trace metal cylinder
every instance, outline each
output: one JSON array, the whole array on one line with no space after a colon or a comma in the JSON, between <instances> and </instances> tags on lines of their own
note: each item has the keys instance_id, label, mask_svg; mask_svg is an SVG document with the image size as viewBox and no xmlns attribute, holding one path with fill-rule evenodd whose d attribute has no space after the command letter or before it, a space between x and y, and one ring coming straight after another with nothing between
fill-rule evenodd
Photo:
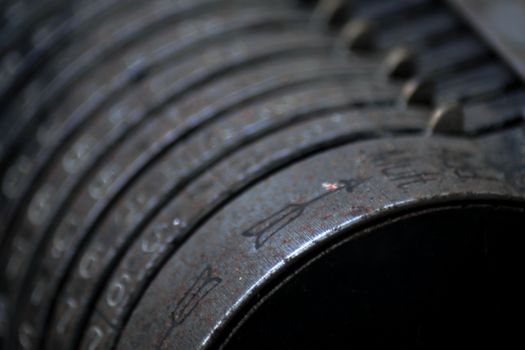
<instances>
[{"instance_id":1,"label":"metal cylinder","mask_svg":"<svg viewBox=\"0 0 525 350\"><path fill-rule=\"evenodd\" d=\"M429 0L372 1L180 0L41 1L37 7L28 1L11 0L2 5L0 108L0 343L7 349L220 349L380 346L441 348L452 342L464 345L511 344L521 341L519 326L510 320L525 310L518 276L525 242L522 233L525 214L525 89L519 77L446 3Z\"/></svg>"}]
</instances>

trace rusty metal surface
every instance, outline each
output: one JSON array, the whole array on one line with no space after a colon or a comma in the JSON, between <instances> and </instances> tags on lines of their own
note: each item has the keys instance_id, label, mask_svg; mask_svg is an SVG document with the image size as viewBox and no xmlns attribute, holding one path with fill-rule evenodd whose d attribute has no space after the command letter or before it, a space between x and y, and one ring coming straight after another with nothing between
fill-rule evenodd
<instances>
[{"instance_id":1,"label":"rusty metal surface","mask_svg":"<svg viewBox=\"0 0 525 350\"><path fill-rule=\"evenodd\" d=\"M524 135L522 129L487 142L490 147L485 153L480 153L479 143L455 139L439 139L404 138L397 140L370 141L329 151L297 164L263 181L231 203L195 232L164 266L142 298L120 338L119 348L164 349L197 349L207 346L228 319L247 299L256 295L261 285L278 275L281 268L327 240L373 218L417 205L430 205L463 200L517 200L515 206L523 206L523 149L508 148L507 143L524 144ZM169 218L178 218L179 213L175 210ZM179 230L167 221L173 231Z\"/></svg>"},{"instance_id":2,"label":"rusty metal surface","mask_svg":"<svg viewBox=\"0 0 525 350\"><path fill-rule=\"evenodd\" d=\"M112 239L117 238L112 234L116 228L123 231L116 243L121 244L125 241L126 231L136 225L142 216L141 209L145 210L157 200L157 191L166 191L170 186L171 181L178 179L177 172L187 172L194 166L199 166L200 169L205 168L209 157L209 149L219 148L221 137L228 136L218 131L223 130L215 124L211 125L217 130L214 134L205 133L202 138L195 135L186 142L182 142L178 147L183 147L184 151L176 150L171 154L160 159L158 164L142 161L148 168L144 169L138 192L132 192L121 200L120 205L113 208L111 217L105 222L110 226L105 227L106 234ZM305 90L313 90L308 94L304 94L303 100L297 98L297 102L313 99L324 99L328 104L335 95L335 90L326 85L316 89L316 84L312 86L303 86ZM87 199L88 193L81 192L74 205L71 214L77 216L82 214L83 210L89 210L87 203L97 204L91 199ZM75 235L63 235L62 232L66 233L67 223L57 229L57 236L67 240L69 246L79 244L82 238ZM54 271L54 274L60 276L52 263L58 259L52 259L53 246L50 246L45 255L46 259L42 265L49 271ZM101 237L96 237L93 242L95 246L87 253L89 257L101 248L96 248L103 241ZM171 134L158 144L175 144L177 138L170 142L167 140L176 136L175 129L172 129ZM247 123L251 121L246 115L241 115L237 124ZM333 79L346 76L344 70L334 75ZM154 144L152 148L153 154L159 152L162 148ZM158 186L160 179L166 179L166 186ZM318 74L319 83L330 76L325 74L323 78ZM71 296L64 298L59 301L70 300ZM117 179L117 183L122 183L124 179ZM84 214L83 217L89 217L94 214ZM91 272L95 273L96 268L94 265ZM204 164L198 165L201 158ZM88 278L84 277L84 282L88 282ZM76 288L81 285L75 282ZM240 131L238 137L244 135ZM100 264L105 260L101 257ZM184 135L182 127L180 134ZM62 311L58 315L65 315ZM76 274L79 269L74 269ZM193 106L189 102L187 106ZM78 233L84 233L81 229ZM44 272L43 276L49 275ZM140 142L140 138L135 140ZM183 107L182 103L179 107ZM113 162L109 164L117 164Z\"/></svg>"},{"instance_id":3,"label":"rusty metal surface","mask_svg":"<svg viewBox=\"0 0 525 350\"><path fill-rule=\"evenodd\" d=\"M188 235L192 228L251 183L280 168L297 158L301 158L322 148L342 142L349 142L353 139L375 138L384 133L405 133L416 132L425 125L421 113L410 117L391 115L389 108L373 108L365 112L344 108L339 112L325 112L302 118L308 121L288 126L283 130L245 147L242 151L234 153L229 159L214 166L180 191L176 200L172 201L143 228L141 234L137 236L108 283L98 302L98 312L94 313L92 323L88 333L99 334L100 339L87 334L84 346L94 342L101 342L105 348L111 347L114 335L112 329L121 326L136 298L141 293L142 285L187 234ZM170 230L170 224L171 212L177 212L177 230ZM123 280L126 284L126 293L119 293L114 297L115 289ZM134 266L149 266L146 270L134 270ZM150 242L154 245L148 248ZM166 249L161 248L166 243ZM161 241L155 243L156 238Z\"/></svg>"},{"instance_id":4,"label":"rusty metal surface","mask_svg":"<svg viewBox=\"0 0 525 350\"><path fill-rule=\"evenodd\" d=\"M469 29L445 4L430 0L369 1L157 0L72 1L42 0L43 13L23 1L11 0L2 10L3 25L13 38L0 35L0 101L0 215L0 346L9 349L228 348L260 308L259 300L272 300L272 287L285 285L305 264L379 222L393 228L388 220L412 215L424 221L425 210L445 212L452 207L461 218L463 205L479 205L500 221L510 209L522 216L525 198L525 87L505 62L494 56L484 38ZM14 45L14 37L27 38L29 44Z\"/></svg>"},{"instance_id":5,"label":"rusty metal surface","mask_svg":"<svg viewBox=\"0 0 525 350\"><path fill-rule=\"evenodd\" d=\"M192 91L192 86L197 86L213 77L216 79L220 77L219 71L233 73L232 69L241 70L243 65L238 64L239 61L254 62L259 59L257 52L262 52L269 58L273 57L277 62L279 54L283 54L288 53L293 55L294 51L302 52L301 47L302 43L296 35L292 43L287 36L281 35L280 37L270 36L273 40L268 41L272 49L270 49L264 44L264 40L261 40L259 45L253 46L253 59L247 52L247 58L240 54L240 51L235 50L233 51L237 56L232 63L221 62L216 68L210 69L211 72L202 69L202 62L206 60L206 55L202 55L200 60L192 60L190 66L198 69L194 72L196 77L182 78L178 86L175 84L171 89L167 89L163 92L169 92L164 96L160 96L159 100L170 100L174 103L189 91ZM56 239L52 238L48 238L49 241L59 244L65 239L73 244L74 240L77 236L70 234L70 223L75 222L75 218L84 217L88 217L89 210L96 202L98 198L89 193L89 187L85 187L81 190L78 185L74 192L75 198L69 201L70 207L62 220L54 225L56 232ZM170 126L176 125L182 121L175 115L168 113L165 119L158 120L145 129L139 130L143 132L147 131L149 133L129 139L134 141L134 146L130 144L127 150L128 154L118 154L113 156L120 157L109 164L120 167L123 170L128 166L134 165L134 157L139 156L145 156L140 152L136 152L145 144L154 144L157 139L162 139L162 134L170 130ZM45 254L50 260L43 266L50 272L56 272L54 265L66 251L59 254L55 251L55 247L52 244L49 248L49 254ZM135 119L142 120L146 120L152 111L146 111L145 113L136 115ZM40 235L44 237L48 235L49 229L44 229ZM316 47L311 37L308 40L311 47ZM175 70L179 74L183 74L183 69ZM66 192L70 194L72 190L66 186ZM253 35L254 42L258 42L255 35ZM57 179L56 174L52 174L52 178ZM211 48L210 52L218 53ZM310 70L315 66L310 65ZM127 123L132 126L135 123ZM174 130L171 130L173 138ZM166 139L162 141L168 143ZM108 148L104 148L106 153ZM166 74L162 77L166 78ZM167 78L167 82L171 81Z\"/></svg>"},{"instance_id":6,"label":"rusty metal surface","mask_svg":"<svg viewBox=\"0 0 525 350\"><path fill-rule=\"evenodd\" d=\"M525 1L521 0L500 0L496 1L484 0L448 0L454 7L458 9L473 26L479 32L484 36L487 40L508 62L521 77L525 80Z\"/></svg>"}]
</instances>

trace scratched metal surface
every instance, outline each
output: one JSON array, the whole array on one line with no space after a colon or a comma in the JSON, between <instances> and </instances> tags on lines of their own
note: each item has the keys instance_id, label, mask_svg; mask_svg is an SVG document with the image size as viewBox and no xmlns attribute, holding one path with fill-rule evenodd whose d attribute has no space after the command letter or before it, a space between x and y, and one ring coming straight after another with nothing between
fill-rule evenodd
<instances>
[{"instance_id":1,"label":"scratched metal surface","mask_svg":"<svg viewBox=\"0 0 525 350\"><path fill-rule=\"evenodd\" d=\"M0 256L0 348L7 337L7 349L216 348L265 289L286 276L290 266L382 218L422 208L454 205L460 201L494 204L501 201L522 209L525 196L524 87L507 64L495 56L484 38L469 29L445 4L430 0L285 1L241 0L136 0L84 1L44 0L35 8L27 1L9 0L2 9L0 48L0 130ZM14 45L22 37L28 44Z\"/></svg>"},{"instance_id":2,"label":"scratched metal surface","mask_svg":"<svg viewBox=\"0 0 525 350\"><path fill-rule=\"evenodd\" d=\"M103 342L109 347L114 336L110 328L120 326L143 287L143 283L160 268L161 262L176 250L180 241L190 234L192 229L226 202L252 183L291 162L295 159L302 158L325 147L330 147L341 142L349 142L353 139L377 138L386 133L418 133L424 125L424 117L419 111L411 115L402 110L392 113L389 108L382 107L372 108L366 112L361 112L350 107L340 107L330 110L316 112L309 117L305 115L297 125L292 124L246 146L218 164L211 166L191 183L181 190L176 199L172 200L143 227L119 265L99 298L98 314L105 318L95 318L89 331L94 334L99 330L104 337ZM127 280L128 297L112 299L115 287L122 280ZM167 244L165 249L143 250L144 244L158 235L164 244L159 242L158 247ZM178 230L170 230L166 222L174 222L170 219L173 212L177 212ZM88 336L86 340L86 346L98 339ZM149 266L146 270L133 268L140 266ZM110 325L102 320L110 320Z\"/></svg>"},{"instance_id":3,"label":"scratched metal surface","mask_svg":"<svg viewBox=\"0 0 525 350\"><path fill-rule=\"evenodd\" d=\"M261 285L275 277L284 266L334 236L374 218L406 208L464 200L517 200L516 205L523 206L524 134L521 129L482 144L491 147L480 153L479 143L455 139L442 139L406 138L366 142L329 151L294 165L262 182L236 199L195 232L166 264L145 293L120 338L119 349L193 349L204 348L240 306L248 299L256 294ZM509 143L521 145L522 149L507 147ZM178 213L174 212L171 217L177 218Z\"/></svg>"},{"instance_id":4,"label":"scratched metal surface","mask_svg":"<svg viewBox=\"0 0 525 350\"><path fill-rule=\"evenodd\" d=\"M45 249L41 249L44 253L39 271L53 271L52 276L45 273L30 274L29 277L38 279L37 285L41 285L42 279L46 281L59 279L65 269L71 269L70 262L72 251L67 251L57 255L57 247L63 246L64 241L68 247L80 245L85 235L90 234L91 229L89 223L99 220L97 212L107 209L97 200L97 195L93 192L97 183L93 182L85 185L76 191L73 206L68 210L49 243ZM138 194L136 199L130 196L125 198L119 206L113 209L108 233L112 233L116 229L125 230L129 226L134 224L136 219L133 213L127 213L135 206L142 209L144 195L154 197L155 190L163 188L158 186L158 181L169 173L162 173L163 169L167 172L167 162L162 163L165 167L157 169L151 162L150 158L146 154L141 154L142 159L135 159L137 145L130 145L113 156L114 161L110 162L100 171L110 170L115 171L115 167L134 166L135 169L127 169L124 177L120 178L114 172L115 180L114 187L109 177L103 185L107 187L109 194L118 192L118 188L128 183L125 177L129 178L138 176L133 171L140 173L146 171L153 173L148 177L152 180L142 192ZM162 136L161 129L156 135L151 133L133 140L154 144L151 148L151 157L155 157L171 144L176 143L177 139L169 140L177 134L173 133ZM71 234L68 228L70 221L77 217L88 217L88 230L82 228L77 232ZM197 147L187 153L197 159ZM54 289L48 284L44 284L48 293L52 293ZM125 155L124 151L129 152L128 156L123 158L118 155ZM108 196L105 192L101 192L98 196ZM29 319L35 319L33 312L26 315L32 315ZM159 122L154 125L161 126L170 124L163 124ZM183 158L176 161L183 165ZM158 138L160 142L151 141ZM100 244L100 241L95 241L94 244ZM122 234L120 241L126 236ZM59 263L60 269L55 267ZM150 128L152 132L157 129ZM153 139L147 137L153 135ZM136 203L132 207L130 203ZM105 191L105 187L100 190ZM146 165L150 167L145 169ZM101 176L105 174L100 172Z\"/></svg>"},{"instance_id":5,"label":"scratched metal surface","mask_svg":"<svg viewBox=\"0 0 525 350\"><path fill-rule=\"evenodd\" d=\"M267 125L257 126L258 113L245 110L235 114L236 118L229 123L222 119L221 125L214 124L205 128L191 138L178 144L172 152L155 164L151 164L140 180L138 192L132 192L123 199L121 207L114 208L112 215L107 222L110 226L105 228L105 234L109 240L106 246L120 245L125 241L126 229L136 225L144 214L128 214L129 203L134 202L147 213L150 207L158 207L157 201L168 194L174 195L171 187L176 189L182 185L177 183L182 176L182 184L197 176L192 171L194 167L199 170L206 169L214 159L213 152L221 153L221 141L227 146L234 142L236 137L242 138L245 134L250 135L257 134L260 127L271 128ZM323 84L320 80L320 87L312 84L296 93L288 92L290 101L295 97L297 101L301 101L298 97L303 97L304 104L310 99L311 103L324 100L327 105L335 104L338 89L333 89L327 84ZM55 315L60 320L68 308L64 305L63 301L75 299L82 306L84 297L80 298L76 297L77 294L88 294L86 289L79 286L87 282L87 288L92 285L84 276L83 282L79 284L78 273L82 269L75 269L75 283L69 284L77 293L67 292L60 297L61 302ZM109 256L101 256L98 262L102 268L110 256L113 249L109 249ZM92 242L96 245L104 242L104 236L97 234ZM112 233L116 229L125 230L115 243L115 237ZM158 186L159 179L164 179L165 186ZM96 276L97 268L93 267L90 272ZM269 108L273 105L268 101L263 105ZM225 133L224 130L231 130L232 134ZM268 122L270 123L272 115L268 115ZM242 140L236 144L242 146ZM236 135L230 137L227 142L228 135ZM118 216L121 212L125 216ZM350 89L346 89L347 95ZM148 198L146 202L142 198ZM92 253L88 251L87 256ZM344 75L344 71L340 73Z\"/></svg>"}]
</instances>

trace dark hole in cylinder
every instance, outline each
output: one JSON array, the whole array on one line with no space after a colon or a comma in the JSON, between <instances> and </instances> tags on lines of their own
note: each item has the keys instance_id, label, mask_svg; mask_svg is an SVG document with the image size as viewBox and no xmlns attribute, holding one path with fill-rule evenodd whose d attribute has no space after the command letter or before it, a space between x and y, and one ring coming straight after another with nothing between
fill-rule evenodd
<instances>
[{"instance_id":1,"label":"dark hole in cylinder","mask_svg":"<svg viewBox=\"0 0 525 350\"><path fill-rule=\"evenodd\" d=\"M312 260L294 276L273 289L264 302L252 309L251 315L239 323L227 342L223 345L225 349L373 348L377 347L441 349L459 346L478 347L519 347L524 343L523 332L525 308L525 284L522 280L525 257L525 217L521 211L477 206L458 209L445 209L410 217L381 226L358 238L347 240L319 257Z\"/></svg>"}]
</instances>

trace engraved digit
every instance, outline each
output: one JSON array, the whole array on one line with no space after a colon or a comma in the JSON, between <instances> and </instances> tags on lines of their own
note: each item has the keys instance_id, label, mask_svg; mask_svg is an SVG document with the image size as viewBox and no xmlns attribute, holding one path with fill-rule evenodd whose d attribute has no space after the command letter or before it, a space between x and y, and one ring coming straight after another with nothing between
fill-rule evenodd
<instances>
[{"instance_id":1,"label":"engraved digit","mask_svg":"<svg viewBox=\"0 0 525 350\"><path fill-rule=\"evenodd\" d=\"M131 281L131 276L127 273L123 273L118 280L113 282L110 287L106 296L106 301L107 305L113 308L120 304L124 299L127 293L126 288L126 284Z\"/></svg>"}]
</instances>

